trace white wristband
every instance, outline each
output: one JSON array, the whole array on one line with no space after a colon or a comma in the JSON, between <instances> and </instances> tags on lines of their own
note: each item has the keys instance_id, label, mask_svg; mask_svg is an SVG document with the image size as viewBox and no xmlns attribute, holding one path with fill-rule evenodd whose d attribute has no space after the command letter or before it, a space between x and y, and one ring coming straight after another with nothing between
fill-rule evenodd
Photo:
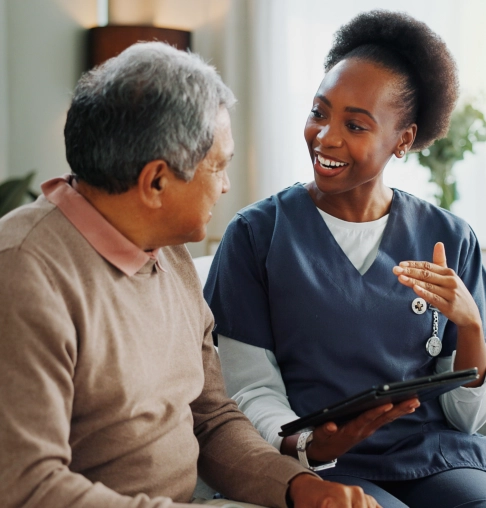
<instances>
[{"instance_id":1,"label":"white wristband","mask_svg":"<svg viewBox=\"0 0 486 508\"><path fill-rule=\"evenodd\" d=\"M302 433L301 433L298 439L296 448L299 460L302 466L312 471L319 471L331 468L336 466L337 459L314 466L311 466L307 457L307 453L306 452L307 448L313 439L313 431L307 431Z\"/></svg>"}]
</instances>

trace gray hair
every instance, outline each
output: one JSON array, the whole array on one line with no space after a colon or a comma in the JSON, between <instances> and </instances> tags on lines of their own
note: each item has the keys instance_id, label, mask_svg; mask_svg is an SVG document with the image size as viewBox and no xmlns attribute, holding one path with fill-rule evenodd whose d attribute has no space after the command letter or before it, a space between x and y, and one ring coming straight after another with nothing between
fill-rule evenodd
<instances>
[{"instance_id":1,"label":"gray hair","mask_svg":"<svg viewBox=\"0 0 486 508\"><path fill-rule=\"evenodd\" d=\"M222 81L214 68L203 61L198 55L178 50L166 44L158 42L136 43L117 56L83 75L75 88L64 131L67 159L73 173L88 184L101 188L110 193L122 193L134 186L143 167L151 160L164 159L176 176L187 181L193 177L197 165L206 155L212 145L217 113L221 106L229 108L236 102L233 93Z\"/></svg>"}]
</instances>

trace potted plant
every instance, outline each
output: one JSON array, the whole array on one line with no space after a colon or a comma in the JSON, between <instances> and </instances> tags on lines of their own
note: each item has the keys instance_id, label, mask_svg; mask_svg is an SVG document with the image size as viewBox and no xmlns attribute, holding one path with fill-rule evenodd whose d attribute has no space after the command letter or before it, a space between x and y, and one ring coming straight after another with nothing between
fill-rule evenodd
<instances>
[{"instance_id":1,"label":"potted plant","mask_svg":"<svg viewBox=\"0 0 486 508\"><path fill-rule=\"evenodd\" d=\"M7 180L0 184L0 217L1 217L22 204L29 199L34 200L39 196L29 188L35 175L35 171L32 171L24 177L20 178L14 178Z\"/></svg>"},{"instance_id":2,"label":"potted plant","mask_svg":"<svg viewBox=\"0 0 486 508\"><path fill-rule=\"evenodd\" d=\"M456 178L453 171L453 167L456 162L464 159L465 152L473 152L475 143L486 141L486 122L485 115L471 104L467 103L460 108L455 110L452 116L450 128L446 137L438 140L430 147L416 154L421 165L430 168L430 181L436 184L438 189L435 195L438 206L450 210L453 202L458 199L456 184Z\"/></svg>"}]
</instances>

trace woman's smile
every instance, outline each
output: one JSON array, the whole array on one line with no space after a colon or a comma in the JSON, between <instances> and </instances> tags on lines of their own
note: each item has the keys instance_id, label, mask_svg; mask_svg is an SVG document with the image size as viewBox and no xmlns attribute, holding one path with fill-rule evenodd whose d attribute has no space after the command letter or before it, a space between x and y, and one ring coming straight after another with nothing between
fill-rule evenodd
<instances>
[{"instance_id":1,"label":"woman's smile","mask_svg":"<svg viewBox=\"0 0 486 508\"><path fill-rule=\"evenodd\" d=\"M350 164L330 156L322 154L316 151L314 154L314 167L315 171L323 176L335 176L343 171Z\"/></svg>"}]
</instances>

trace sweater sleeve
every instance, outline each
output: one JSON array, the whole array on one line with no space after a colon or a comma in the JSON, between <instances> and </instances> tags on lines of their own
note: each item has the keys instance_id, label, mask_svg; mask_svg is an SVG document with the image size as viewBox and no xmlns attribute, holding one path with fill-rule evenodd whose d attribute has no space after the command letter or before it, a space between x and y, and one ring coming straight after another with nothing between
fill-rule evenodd
<instances>
[{"instance_id":1,"label":"sweater sleeve","mask_svg":"<svg viewBox=\"0 0 486 508\"><path fill-rule=\"evenodd\" d=\"M266 506L287 508L285 497L290 480L300 473L311 473L292 458L282 455L263 439L245 416L237 407L235 402L226 396L218 355L214 347L211 333L214 325L210 310L207 307L207 324L203 347L203 357L205 376L205 384L200 396L191 406L194 418L194 429L200 445L200 454L198 466L199 474L204 481L230 499Z\"/></svg>"},{"instance_id":2,"label":"sweater sleeve","mask_svg":"<svg viewBox=\"0 0 486 508\"><path fill-rule=\"evenodd\" d=\"M0 505L5 508L47 506L51 508L71 507L163 508L189 506L173 503L170 498L149 499L144 493L133 497L121 495L99 483L92 483L82 475L70 472L71 450L69 442L71 417L74 397L74 379L77 354L76 330L67 305L50 278L48 270L35 254L17 248L0 251L0 407Z\"/></svg>"}]
</instances>

